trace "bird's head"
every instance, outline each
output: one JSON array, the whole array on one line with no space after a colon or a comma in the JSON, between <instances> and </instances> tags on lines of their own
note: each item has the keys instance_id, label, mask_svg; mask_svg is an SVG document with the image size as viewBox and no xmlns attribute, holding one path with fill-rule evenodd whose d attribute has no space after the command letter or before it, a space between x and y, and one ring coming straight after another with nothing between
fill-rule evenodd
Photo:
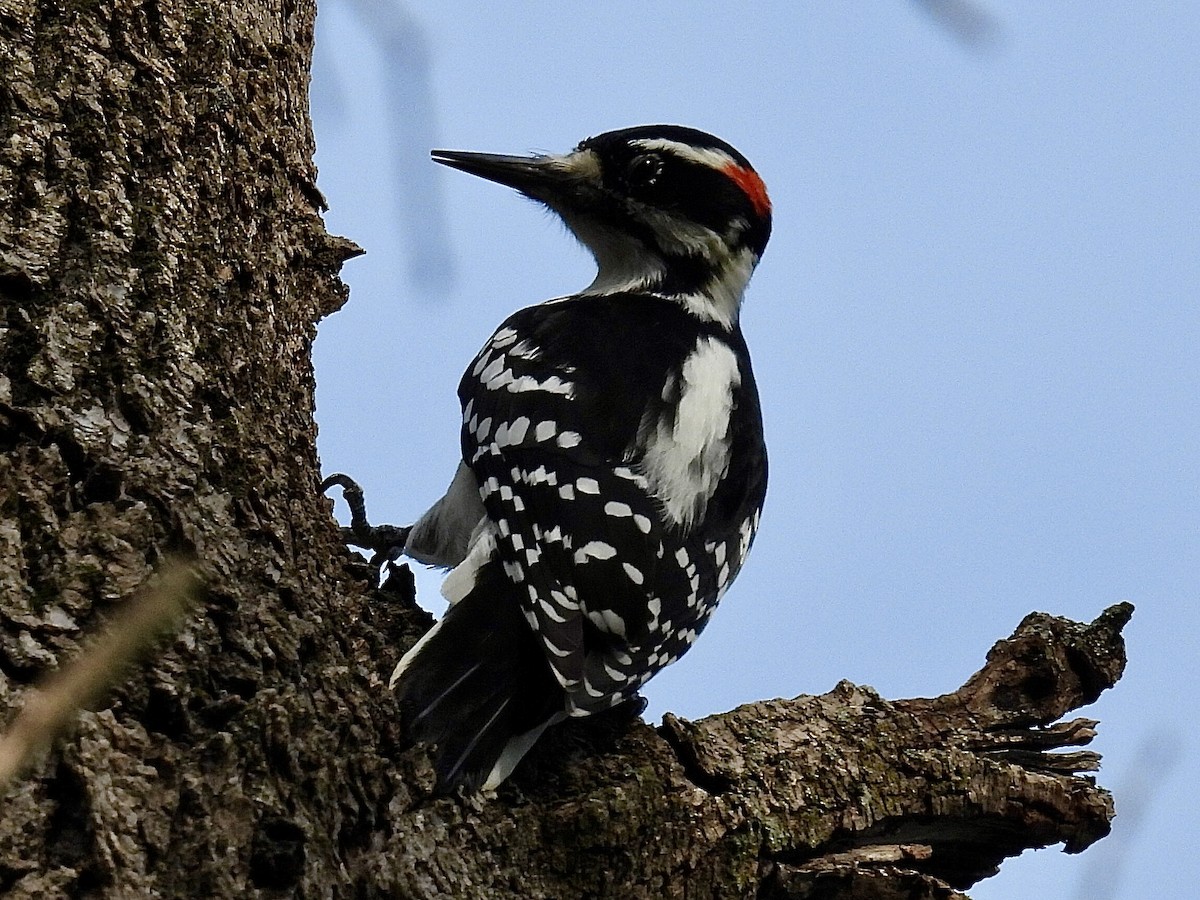
<instances>
[{"instance_id":1,"label":"bird's head","mask_svg":"<svg viewBox=\"0 0 1200 900\"><path fill-rule=\"evenodd\" d=\"M736 322L743 292L768 240L771 228L771 205L764 184L744 156L727 143L702 131L675 125L651 125L608 132L582 141L571 153L514 156L458 151L433 151L434 161L514 188L554 210L595 256L599 272L585 293L650 292L676 298L698 316L730 327Z\"/></svg>"}]
</instances>

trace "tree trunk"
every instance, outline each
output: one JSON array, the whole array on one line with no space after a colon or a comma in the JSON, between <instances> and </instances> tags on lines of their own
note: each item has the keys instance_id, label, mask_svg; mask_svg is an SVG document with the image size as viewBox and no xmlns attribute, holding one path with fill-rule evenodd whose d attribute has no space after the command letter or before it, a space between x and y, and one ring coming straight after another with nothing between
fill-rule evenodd
<instances>
[{"instance_id":1,"label":"tree trunk","mask_svg":"<svg viewBox=\"0 0 1200 900\"><path fill-rule=\"evenodd\" d=\"M431 800L432 772L424 752L401 747L385 673L428 624L399 569L381 591L343 546L319 489L310 352L317 322L347 299L337 271L357 247L323 230L306 96L314 11L310 2L0 2L0 703L9 722L39 677L74 656L170 553L194 556L209 585L206 600L175 636L0 798L0 890L12 896L815 898L953 897L1022 849L1063 842L1075 853L1107 833L1112 798L1079 773L1095 767L1095 754L1045 751L1090 740L1095 722L1051 724L1116 682L1125 661L1120 631L1132 608L1115 606L1090 626L1031 615L962 689L937 699L890 702L845 682L825 696L761 702L692 724L669 716L661 728L605 717L554 729L495 799Z\"/></svg>"}]
</instances>

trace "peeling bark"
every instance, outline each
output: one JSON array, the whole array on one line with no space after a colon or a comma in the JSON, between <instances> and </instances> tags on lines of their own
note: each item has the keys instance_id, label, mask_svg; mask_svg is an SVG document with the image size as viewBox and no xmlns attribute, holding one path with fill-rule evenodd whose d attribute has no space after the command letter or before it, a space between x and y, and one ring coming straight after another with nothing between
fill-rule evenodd
<instances>
[{"instance_id":1,"label":"peeling bark","mask_svg":"<svg viewBox=\"0 0 1200 900\"><path fill-rule=\"evenodd\" d=\"M555 728L494 799L431 800L432 772L424 752L401 747L383 677L428 624L401 569L375 591L372 572L347 553L319 489L310 352L317 322L347 299L337 270L358 248L323 230L306 94L314 9L305 2L202 3L174 0L47 4L0 1L0 711L9 723L34 682L78 653L87 634L112 619L168 553L198 558L210 588L205 606L113 695L79 717L78 726L0 799L0 891L12 896L215 896L948 898L991 873L1007 855L1060 842L1076 853L1107 833L1112 799L1085 775L1098 761L1089 751L1051 752L1088 743L1096 723L1058 720L1116 682L1125 661L1120 632L1132 609L1115 606L1089 626L1035 614L993 649L983 670L956 692L930 700L888 701L845 682L826 695L756 703L693 723L669 716L659 730L615 715Z\"/></svg>"}]
</instances>

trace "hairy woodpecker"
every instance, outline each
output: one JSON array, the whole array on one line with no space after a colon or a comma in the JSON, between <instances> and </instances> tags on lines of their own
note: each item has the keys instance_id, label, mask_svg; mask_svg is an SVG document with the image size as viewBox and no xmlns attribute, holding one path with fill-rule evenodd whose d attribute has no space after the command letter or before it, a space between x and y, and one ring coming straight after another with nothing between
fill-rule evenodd
<instances>
[{"instance_id":1,"label":"hairy woodpecker","mask_svg":"<svg viewBox=\"0 0 1200 900\"><path fill-rule=\"evenodd\" d=\"M696 129L656 124L588 137L570 153L526 157L434 150L434 161L516 189L556 212L594 255L599 273L587 289L521 310L502 323L465 371L460 384L462 461L445 496L415 523L404 546L407 556L452 569L441 590L451 604L446 614L399 662L392 676L410 741L434 744L439 791L491 789L503 781L548 726L569 716L586 716L631 700L648 679L689 650L742 565L756 533L766 488L767 466L758 396L738 316L743 293L769 238L772 209L763 183L744 156L724 141Z\"/></svg>"}]
</instances>

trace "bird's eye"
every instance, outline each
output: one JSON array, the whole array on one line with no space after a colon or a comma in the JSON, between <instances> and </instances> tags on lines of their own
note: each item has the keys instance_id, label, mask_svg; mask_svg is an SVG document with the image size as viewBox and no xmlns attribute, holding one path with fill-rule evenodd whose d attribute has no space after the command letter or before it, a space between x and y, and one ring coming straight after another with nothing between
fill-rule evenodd
<instances>
[{"instance_id":1,"label":"bird's eye","mask_svg":"<svg viewBox=\"0 0 1200 900\"><path fill-rule=\"evenodd\" d=\"M652 192L657 185L663 170L662 158L655 154L642 154L633 158L626 169L626 178L631 192L638 192L647 193Z\"/></svg>"}]
</instances>

